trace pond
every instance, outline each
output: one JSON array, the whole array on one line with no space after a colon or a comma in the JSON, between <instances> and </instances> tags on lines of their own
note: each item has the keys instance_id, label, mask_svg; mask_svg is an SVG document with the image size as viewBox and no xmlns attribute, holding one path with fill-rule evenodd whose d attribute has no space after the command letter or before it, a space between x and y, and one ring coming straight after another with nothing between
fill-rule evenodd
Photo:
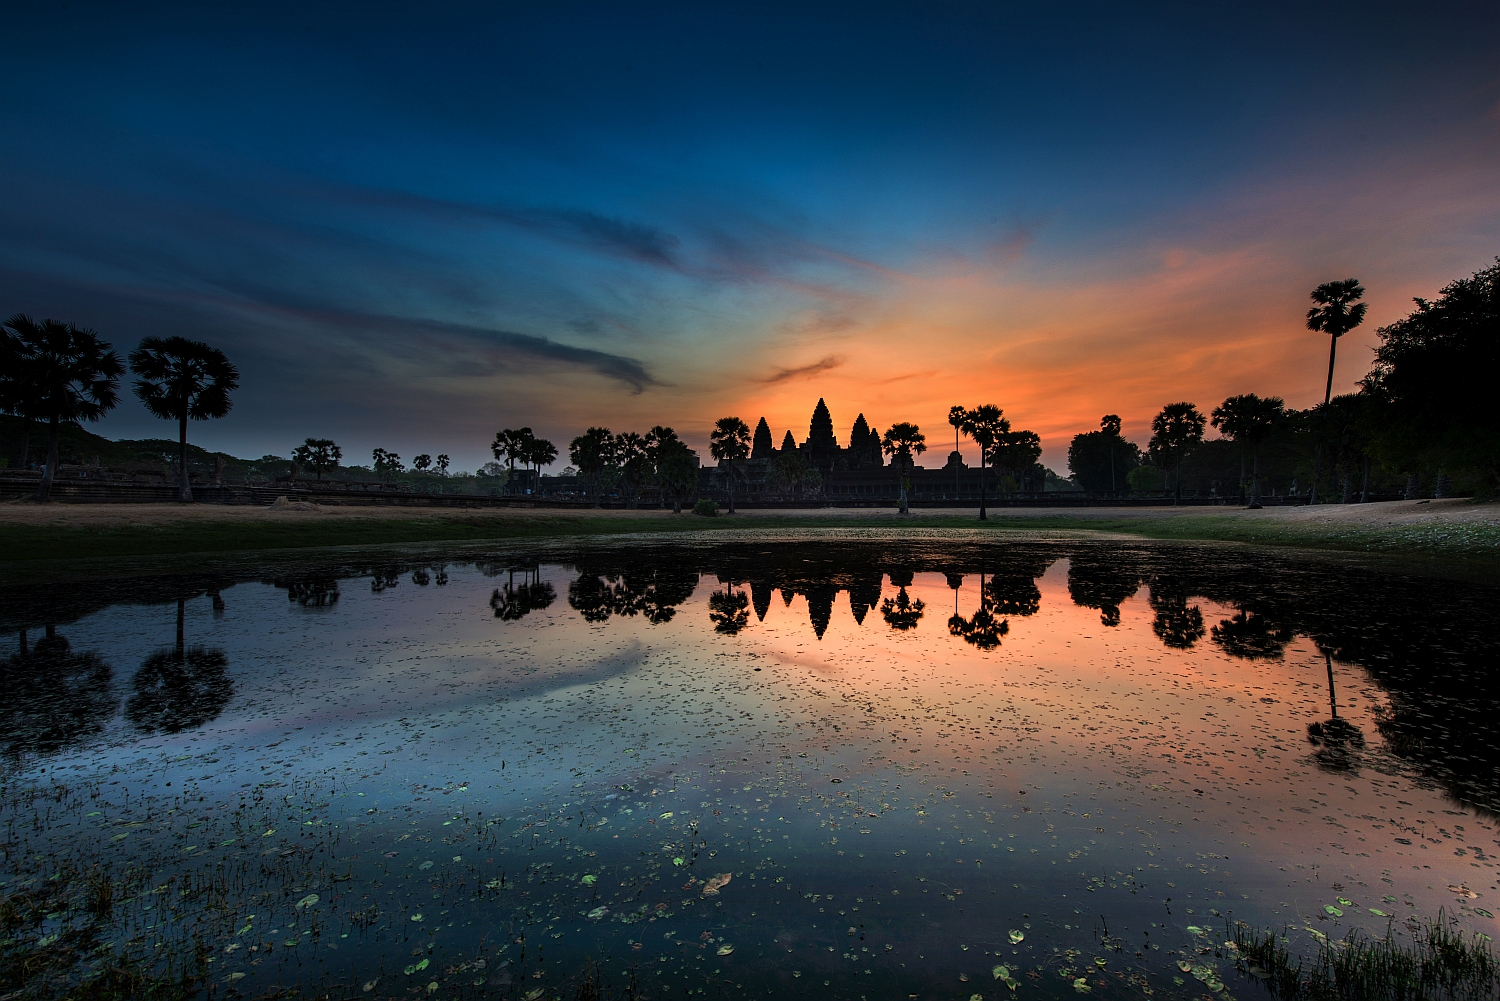
<instances>
[{"instance_id":1,"label":"pond","mask_svg":"<svg viewBox=\"0 0 1500 1001\"><path fill-rule=\"evenodd\" d=\"M1295 948L1363 926L1377 935L1443 914L1469 930L1494 934L1500 770L1495 583L1387 563L1222 546L852 531L572 544L367 550L54 569L41 578L0 586L7 691L1 716L6 948L50 955L49 977L80 978L129 956L146 968L187 970L223 995L329 992L338 997L575 997L599 984L616 996L954 998L1091 994L1237 997L1262 991L1222 946L1230 922L1288 930Z\"/></svg>"}]
</instances>

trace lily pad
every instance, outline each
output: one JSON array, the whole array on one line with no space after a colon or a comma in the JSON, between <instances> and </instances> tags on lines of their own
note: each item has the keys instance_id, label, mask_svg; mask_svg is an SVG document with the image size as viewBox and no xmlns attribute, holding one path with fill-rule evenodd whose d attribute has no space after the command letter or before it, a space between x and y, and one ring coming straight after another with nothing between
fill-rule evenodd
<instances>
[{"instance_id":1,"label":"lily pad","mask_svg":"<svg viewBox=\"0 0 1500 1001\"><path fill-rule=\"evenodd\" d=\"M716 950L716 954L719 956L727 956L733 953L735 949L734 944L725 943Z\"/></svg>"},{"instance_id":2,"label":"lily pad","mask_svg":"<svg viewBox=\"0 0 1500 1001\"><path fill-rule=\"evenodd\" d=\"M1024 932L1012 928L1008 933L1011 944L1018 944L1024 940L1025 936Z\"/></svg>"},{"instance_id":3,"label":"lily pad","mask_svg":"<svg viewBox=\"0 0 1500 1001\"><path fill-rule=\"evenodd\" d=\"M295 908L300 910L314 905L318 903L320 899L318 894L310 893L303 897L295 904Z\"/></svg>"},{"instance_id":4,"label":"lily pad","mask_svg":"<svg viewBox=\"0 0 1500 1001\"><path fill-rule=\"evenodd\" d=\"M1085 977L1079 977L1073 980L1072 985L1075 990L1081 993L1091 992L1091 989Z\"/></svg>"},{"instance_id":5,"label":"lily pad","mask_svg":"<svg viewBox=\"0 0 1500 1001\"><path fill-rule=\"evenodd\" d=\"M1009 978L1010 972L1007 966L1001 965L997 965L992 968L992 974L995 980L1005 980Z\"/></svg>"},{"instance_id":6,"label":"lily pad","mask_svg":"<svg viewBox=\"0 0 1500 1001\"><path fill-rule=\"evenodd\" d=\"M580 878L583 885L592 887L597 883L598 879L597 875L591 874L585 874Z\"/></svg>"},{"instance_id":7,"label":"lily pad","mask_svg":"<svg viewBox=\"0 0 1500 1001\"><path fill-rule=\"evenodd\" d=\"M1326 913L1332 916L1339 917L1343 916L1344 913L1342 909L1331 904L1323 906Z\"/></svg>"}]
</instances>

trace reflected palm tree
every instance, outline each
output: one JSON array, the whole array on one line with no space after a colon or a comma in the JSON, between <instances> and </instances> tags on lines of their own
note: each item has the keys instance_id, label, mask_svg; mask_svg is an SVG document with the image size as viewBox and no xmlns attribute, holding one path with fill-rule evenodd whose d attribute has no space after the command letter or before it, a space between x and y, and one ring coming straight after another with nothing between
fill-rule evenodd
<instances>
[{"instance_id":1,"label":"reflected palm tree","mask_svg":"<svg viewBox=\"0 0 1500 1001\"><path fill-rule=\"evenodd\" d=\"M1031 616L1039 611L1041 595L1034 579L1041 573L1031 574L1028 569L1018 573L992 574L988 583L982 586L996 615L1023 617Z\"/></svg>"},{"instance_id":2,"label":"reflected palm tree","mask_svg":"<svg viewBox=\"0 0 1500 1001\"><path fill-rule=\"evenodd\" d=\"M1221 620L1211 631L1212 638L1228 655L1247 660L1282 660L1285 646L1295 637L1293 631L1272 622L1260 614L1242 609L1230 619Z\"/></svg>"},{"instance_id":3,"label":"reflected palm tree","mask_svg":"<svg viewBox=\"0 0 1500 1001\"><path fill-rule=\"evenodd\" d=\"M533 611L544 610L556 600L556 593L552 583L540 580L540 566L521 567L522 581L517 585L514 568L509 569L509 579L505 585L494 589L489 602L495 617L505 621L516 621Z\"/></svg>"},{"instance_id":4,"label":"reflected palm tree","mask_svg":"<svg viewBox=\"0 0 1500 1001\"><path fill-rule=\"evenodd\" d=\"M116 703L111 690L112 668L94 652L73 653L69 641L48 625L44 638L29 647L26 630L19 630L19 649L15 654L0 661L0 673L7 685L6 698L0 702L0 743L6 756L15 761L27 754L49 754L68 748L101 731L115 711Z\"/></svg>"},{"instance_id":5,"label":"reflected palm tree","mask_svg":"<svg viewBox=\"0 0 1500 1001\"><path fill-rule=\"evenodd\" d=\"M227 673L227 656L222 650L200 646L186 647L184 640L185 601L178 599L175 646L150 655L142 664L133 678L134 692L127 701L125 711L126 720L140 733L177 733L202 726L221 715L233 695L233 684Z\"/></svg>"},{"instance_id":6,"label":"reflected palm tree","mask_svg":"<svg viewBox=\"0 0 1500 1001\"><path fill-rule=\"evenodd\" d=\"M1319 644L1320 650L1324 653L1330 700L1330 719L1308 724L1308 740L1316 749L1313 756L1319 767L1333 772L1351 772L1357 770L1361 762L1361 753L1365 746L1365 739L1360 729L1338 715L1335 682L1330 649Z\"/></svg>"},{"instance_id":7,"label":"reflected palm tree","mask_svg":"<svg viewBox=\"0 0 1500 1001\"><path fill-rule=\"evenodd\" d=\"M990 608L990 591L981 572L980 577L981 605L972 616L965 618L956 613L947 621L950 634L981 650L989 650L999 647L1002 639L1009 631L1008 620L998 617Z\"/></svg>"},{"instance_id":8,"label":"reflected palm tree","mask_svg":"<svg viewBox=\"0 0 1500 1001\"><path fill-rule=\"evenodd\" d=\"M881 605L881 615L893 630L904 631L915 628L924 614L925 604L921 599L911 600L904 585L896 597L884 599Z\"/></svg>"},{"instance_id":9,"label":"reflected palm tree","mask_svg":"<svg viewBox=\"0 0 1500 1001\"><path fill-rule=\"evenodd\" d=\"M714 625L715 632L725 635L735 635L748 624L749 599L743 591L733 590L731 582L725 581L725 591L712 593L709 598L710 618Z\"/></svg>"},{"instance_id":10,"label":"reflected palm tree","mask_svg":"<svg viewBox=\"0 0 1500 1001\"><path fill-rule=\"evenodd\" d=\"M1068 576L1069 595L1076 605L1100 610L1100 623L1109 628L1117 627L1121 621L1120 606L1137 593L1141 581L1139 572L1122 561L1103 561L1076 557L1070 561Z\"/></svg>"},{"instance_id":11,"label":"reflected palm tree","mask_svg":"<svg viewBox=\"0 0 1500 1001\"><path fill-rule=\"evenodd\" d=\"M337 603L340 597L339 580L331 576L314 576L294 579L273 579L273 586L287 590L289 602L299 604L303 609L317 610L330 608Z\"/></svg>"},{"instance_id":12,"label":"reflected palm tree","mask_svg":"<svg viewBox=\"0 0 1500 1001\"><path fill-rule=\"evenodd\" d=\"M1150 593L1150 605L1155 613L1152 626L1154 634L1169 648L1190 650L1206 633L1201 611L1197 605L1188 605L1188 596L1154 583Z\"/></svg>"}]
</instances>

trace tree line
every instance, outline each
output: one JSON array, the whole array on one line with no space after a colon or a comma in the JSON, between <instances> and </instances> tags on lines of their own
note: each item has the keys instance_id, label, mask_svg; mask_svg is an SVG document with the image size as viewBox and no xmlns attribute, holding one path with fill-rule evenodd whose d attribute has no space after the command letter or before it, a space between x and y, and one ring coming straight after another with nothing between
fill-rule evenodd
<instances>
[{"instance_id":1,"label":"tree line","mask_svg":"<svg viewBox=\"0 0 1500 1001\"><path fill-rule=\"evenodd\" d=\"M1343 481L1340 501L1367 500L1374 471L1407 477L1407 496L1414 496L1418 477L1435 477L1441 486L1451 476L1467 476L1476 495L1492 496L1500 486L1500 420L1486 393L1500 360L1500 260L1495 265L1442 287L1437 300L1416 299L1413 313L1376 331L1380 341L1371 367L1354 393L1332 395L1338 339L1360 326L1366 316L1365 291L1356 278L1324 283L1311 292L1306 329L1329 336L1330 350L1324 402L1304 410L1289 409L1282 398L1249 393L1229 397L1205 415L1189 401L1166 405L1152 420L1152 435L1145 451L1122 437L1119 416L1105 415L1098 430L1074 436L1069 449L1069 466L1075 482L1088 491L1111 492L1142 488L1165 473L1180 500L1184 462L1205 444L1204 433L1210 424L1239 451L1239 494L1250 507L1260 507L1262 447L1272 440L1293 443L1311 457L1312 471L1307 503L1317 503L1327 470Z\"/></svg>"},{"instance_id":2,"label":"tree line","mask_svg":"<svg viewBox=\"0 0 1500 1001\"><path fill-rule=\"evenodd\" d=\"M1374 363L1354 394L1331 395L1338 339L1363 324L1365 290L1355 278L1325 283L1313 290L1305 326L1331 339L1324 402L1305 411L1288 408L1280 396L1233 395L1205 415L1191 402L1168 403L1153 419L1146 449L1124 439L1119 415L1104 415L1099 430L1075 435L1068 450L1071 478L1085 490L1111 493L1144 489L1166 476L1180 501L1184 462L1202 447L1209 425L1239 449L1241 495L1251 507L1259 506L1262 446L1274 438L1295 438L1311 450L1313 467L1308 503L1316 503L1325 467L1344 477L1343 501L1351 500L1356 476L1364 499L1374 467L1407 477L1469 475L1483 496L1500 488L1500 414L1486 394L1500 360L1500 263L1444 286L1435 300L1416 299L1413 313L1379 330ZM47 459L35 499L47 499L58 463L58 431L64 423L99 420L119 403L118 386L127 364L95 330L18 313L0 326L0 411L23 418L23 457L32 421L49 425ZM240 375L221 351L204 343L177 337L146 337L128 357L136 395L152 415L179 423L179 499L192 501L187 458L187 421L221 418L229 412ZM569 457L596 504L602 488L618 488L633 507L643 489L658 488L678 511L697 486L696 456L671 428L658 425L643 434L592 426L569 443ZM1014 428L996 403L954 407L948 412L957 450L961 435L979 445L980 519L986 518L986 472L1017 474L1034 466L1042 451L1038 434ZM858 427L850 448L888 455L898 472L900 510L907 514L911 471L928 444L918 424L897 421L884 432ZM498 431L490 448L514 480L515 465L538 472L559 457L556 446L525 427ZM726 468L730 513L734 511L735 467L751 455L752 434L743 420L733 416L717 419L709 438L712 458ZM769 471L772 482L797 491L820 484L820 475L788 434ZM338 467L343 452L332 440L309 438L291 454L296 465L322 475ZM372 455L374 470L386 481L407 469L399 454L378 448ZM413 470L447 475L448 457L420 455L411 461Z\"/></svg>"}]
</instances>

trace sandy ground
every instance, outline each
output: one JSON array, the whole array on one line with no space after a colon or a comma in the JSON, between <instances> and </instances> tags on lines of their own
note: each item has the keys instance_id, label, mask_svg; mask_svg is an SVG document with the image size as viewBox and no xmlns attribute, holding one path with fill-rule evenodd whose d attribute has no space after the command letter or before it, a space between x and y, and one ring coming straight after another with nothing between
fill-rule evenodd
<instances>
[{"instance_id":1,"label":"sandy ground","mask_svg":"<svg viewBox=\"0 0 1500 1001\"><path fill-rule=\"evenodd\" d=\"M455 518L469 522L488 519L511 520L565 516L616 519L634 522L673 519L671 511L567 510L545 508L463 509L386 506L357 507L319 506L303 503L271 508L206 504L39 504L19 502L0 505L0 524L63 527L115 527L177 523L186 521L227 522L340 519L373 520ZM1197 507L991 508L991 519L1162 519L1213 516L1305 529L1390 526L1408 528L1461 525L1500 527L1500 503L1475 504L1453 500L1399 501L1366 504L1270 507L1255 512L1233 507ZM898 516L892 509L830 508L797 510L744 510L735 516L748 523L767 518L890 518L895 525ZM922 509L913 509L911 521L977 515L977 509L952 508Z\"/></svg>"}]
</instances>

